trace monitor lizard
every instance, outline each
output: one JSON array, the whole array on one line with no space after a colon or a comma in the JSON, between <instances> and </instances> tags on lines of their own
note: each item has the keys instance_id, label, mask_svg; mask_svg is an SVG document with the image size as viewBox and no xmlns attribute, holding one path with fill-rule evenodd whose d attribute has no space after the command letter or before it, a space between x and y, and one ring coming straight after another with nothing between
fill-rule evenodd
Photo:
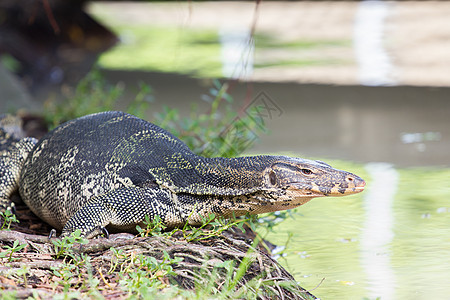
<instances>
[{"instance_id":1,"label":"monitor lizard","mask_svg":"<svg viewBox=\"0 0 450 300\"><path fill-rule=\"evenodd\" d=\"M79 229L84 237L92 238L106 231L134 232L137 224L142 226L146 215L153 219L157 215L168 228L189 224L198 225L210 214L226 217L265 213L295 208L316 197L350 195L364 190L365 180L351 173L335 169L323 162L295 157L267 155L228 158L218 157L208 158L194 154L185 143L167 131L151 123L124 112L101 112L69 121L52 130L39 141L33 138L19 138L0 126L0 208L4 210L12 207L10 196L17 188L26 205L40 218L58 230L65 236Z\"/></svg>"}]
</instances>

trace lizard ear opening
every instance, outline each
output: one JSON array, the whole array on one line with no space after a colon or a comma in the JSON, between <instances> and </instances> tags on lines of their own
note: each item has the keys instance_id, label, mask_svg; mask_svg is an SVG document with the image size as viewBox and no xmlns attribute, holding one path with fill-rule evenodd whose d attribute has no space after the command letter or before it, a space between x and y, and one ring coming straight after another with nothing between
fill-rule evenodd
<instances>
[{"instance_id":1,"label":"lizard ear opening","mask_svg":"<svg viewBox=\"0 0 450 300\"><path fill-rule=\"evenodd\" d=\"M269 178L271 186L272 185L276 185L277 183L277 177L274 171L270 171L269 174Z\"/></svg>"}]
</instances>

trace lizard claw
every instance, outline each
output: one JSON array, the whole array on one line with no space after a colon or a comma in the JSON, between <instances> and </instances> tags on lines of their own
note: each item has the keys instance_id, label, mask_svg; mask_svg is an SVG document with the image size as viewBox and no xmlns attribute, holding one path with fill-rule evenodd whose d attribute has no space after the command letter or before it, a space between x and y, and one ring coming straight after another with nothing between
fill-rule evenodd
<instances>
[{"instance_id":1,"label":"lizard claw","mask_svg":"<svg viewBox=\"0 0 450 300\"><path fill-rule=\"evenodd\" d=\"M106 227L101 227L101 230L103 234L104 234L106 239L109 239L110 238L108 230L107 231Z\"/></svg>"},{"instance_id":2,"label":"lizard claw","mask_svg":"<svg viewBox=\"0 0 450 300\"><path fill-rule=\"evenodd\" d=\"M50 239L54 237L56 237L56 230L54 229L52 229L49 234L48 237Z\"/></svg>"},{"instance_id":3,"label":"lizard claw","mask_svg":"<svg viewBox=\"0 0 450 300\"><path fill-rule=\"evenodd\" d=\"M16 207L14 202L11 202L9 207L7 208L14 214L16 214Z\"/></svg>"},{"instance_id":4,"label":"lizard claw","mask_svg":"<svg viewBox=\"0 0 450 300\"><path fill-rule=\"evenodd\" d=\"M7 199L0 197L0 211L5 212L5 211L9 211L13 214L17 213L16 212L16 210L15 203Z\"/></svg>"}]
</instances>

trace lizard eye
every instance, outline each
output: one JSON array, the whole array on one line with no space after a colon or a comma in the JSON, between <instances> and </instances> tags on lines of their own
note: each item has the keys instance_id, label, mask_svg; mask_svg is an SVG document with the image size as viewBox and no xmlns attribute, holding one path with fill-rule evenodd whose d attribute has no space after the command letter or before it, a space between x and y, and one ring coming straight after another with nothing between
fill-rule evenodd
<instances>
[{"instance_id":1,"label":"lizard eye","mask_svg":"<svg viewBox=\"0 0 450 300\"><path fill-rule=\"evenodd\" d=\"M301 172L305 175L310 175L314 173L309 169L301 169Z\"/></svg>"},{"instance_id":2,"label":"lizard eye","mask_svg":"<svg viewBox=\"0 0 450 300\"><path fill-rule=\"evenodd\" d=\"M277 179L275 172L271 171L269 174L269 178L271 186L272 185L276 185Z\"/></svg>"}]
</instances>

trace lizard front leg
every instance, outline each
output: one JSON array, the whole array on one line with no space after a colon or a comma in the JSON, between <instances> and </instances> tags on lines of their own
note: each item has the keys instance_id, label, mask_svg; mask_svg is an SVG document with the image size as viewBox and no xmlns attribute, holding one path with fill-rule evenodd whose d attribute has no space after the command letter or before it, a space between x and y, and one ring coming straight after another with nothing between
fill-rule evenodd
<instances>
[{"instance_id":1,"label":"lizard front leg","mask_svg":"<svg viewBox=\"0 0 450 300\"><path fill-rule=\"evenodd\" d=\"M87 204L82 207L68 220L63 229L61 236L67 236L79 228L83 237L92 238L103 233L105 228L109 228L114 231L119 231L136 232L136 225L142 225L148 215L151 221L157 215L161 216L163 223L167 217L177 213L168 203L170 203L170 193L157 187L147 188L136 187L132 186L118 189L92 198Z\"/></svg>"}]
</instances>

